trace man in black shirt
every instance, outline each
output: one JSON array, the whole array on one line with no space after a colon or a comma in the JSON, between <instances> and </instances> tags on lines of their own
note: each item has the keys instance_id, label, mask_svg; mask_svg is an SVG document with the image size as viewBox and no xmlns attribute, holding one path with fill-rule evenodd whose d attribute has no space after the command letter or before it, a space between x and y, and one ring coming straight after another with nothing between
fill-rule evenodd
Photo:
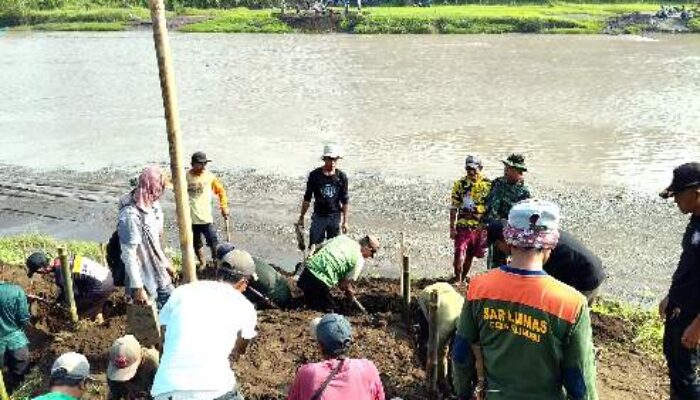
<instances>
[{"instance_id":1,"label":"man in black shirt","mask_svg":"<svg viewBox=\"0 0 700 400\"><path fill-rule=\"evenodd\" d=\"M700 355L698 349L700 345L700 163L685 163L674 170L672 184L659 194L663 198L673 197L680 211L684 214L692 214L682 240L682 252L667 295L659 304L659 313L665 320L664 343L664 353L668 364L671 387L671 400L700 400L700 379L696 370L700 364Z\"/></svg>"},{"instance_id":2,"label":"man in black shirt","mask_svg":"<svg viewBox=\"0 0 700 400\"><path fill-rule=\"evenodd\" d=\"M325 145L322 158L325 165L312 171L308 177L306 189L302 203L300 216L297 225L304 226L304 218L313 197L314 201L314 209L311 219L311 224L309 234L309 245L321 244L325 239L330 239L339 235L341 230L346 234L348 229L347 220L349 198L348 193L348 180L345 174L336 167L340 157L340 148L336 145Z\"/></svg>"},{"instance_id":3,"label":"man in black shirt","mask_svg":"<svg viewBox=\"0 0 700 400\"><path fill-rule=\"evenodd\" d=\"M586 296L590 304L596 296L601 285L607 276L600 259L587 248L577 239L567 232L560 230L558 242L543 265L544 271L556 279L574 288ZM504 239L502 222L498 220L489 224L487 229L489 245L493 245L506 255L510 254L510 249Z\"/></svg>"}]
</instances>

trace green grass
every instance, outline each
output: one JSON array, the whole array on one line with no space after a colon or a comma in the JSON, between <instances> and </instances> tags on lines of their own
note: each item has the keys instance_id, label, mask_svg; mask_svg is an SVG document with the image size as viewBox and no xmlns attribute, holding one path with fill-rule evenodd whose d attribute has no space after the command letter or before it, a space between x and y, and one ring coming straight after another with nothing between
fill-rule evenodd
<instances>
[{"instance_id":1,"label":"green grass","mask_svg":"<svg viewBox=\"0 0 700 400\"><path fill-rule=\"evenodd\" d=\"M697 17L689 21L688 26L691 32L700 33L700 17Z\"/></svg>"},{"instance_id":2,"label":"green grass","mask_svg":"<svg viewBox=\"0 0 700 400\"><path fill-rule=\"evenodd\" d=\"M607 18L630 12L652 12L658 9L657 3L592 4L566 3L552 3L547 5L524 4L514 5L448 5L429 7L366 7L361 15L341 21L337 29L346 32L364 34L411 34L434 33L457 34L506 33L601 33ZM114 0L72 0L72 6L54 9L32 9L0 7L0 26L30 25L39 30L122 30L132 21L149 20L149 11L142 7L128 7L120 8L99 6L91 8L88 4L119 4ZM221 9L200 9L177 6L177 15L209 17L204 21L183 26L181 30L185 32L256 33L286 33L303 31L305 26L282 22L271 9L251 10L245 8ZM700 19L696 18L689 23L691 31L700 32ZM625 33L639 33L645 29L641 26L629 26ZM122 0L130 4L134 1ZM81 7L75 6L80 1Z\"/></svg>"},{"instance_id":3,"label":"green grass","mask_svg":"<svg viewBox=\"0 0 700 400\"><path fill-rule=\"evenodd\" d=\"M607 300L600 300L592 307L592 311L599 314L620 318L627 322L633 327L634 337L633 342L639 350L652 357L658 358L663 354L662 350L663 336L663 323L655 309L649 310L645 310L615 301Z\"/></svg>"},{"instance_id":4,"label":"green grass","mask_svg":"<svg viewBox=\"0 0 700 400\"><path fill-rule=\"evenodd\" d=\"M121 30L128 22L143 20L150 20L150 11L144 8L106 8L74 9L71 8L67 9L7 11L0 12L0 26L35 25L43 25L48 31L51 27L62 28L58 30L64 30L69 27L77 28L81 26L80 24L88 30L95 30L99 29L100 25L114 29L119 23Z\"/></svg>"},{"instance_id":5,"label":"green grass","mask_svg":"<svg viewBox=\"0 0 700 400\"><path fill-rule=\"evenodd\" d=\"M121 22L76 22L72 23L48 23L27 26L32 30L53 31L117 31L124 30L126 24Z\"/></svg>"},{"instance_id":6,"label":"green grass","mask_svg":"<svg viewBox=\"0 0 700 400\"><path fill-rule=\"evenodd\" d=\"M36 251L44 251L50 256L58 256L57 247L65 247L70 254L80 254L93 259L97 260L101 259L99 243L95 242L79 241L58 241L48 236L39 234L25 234L23 235L6 237L0 238L0 264L7 265L24 265L27 256Z\"/></svg>"},{"instance_id":7,"label":"green grass","mask_svg":"<svg viewBox=\"0 0 700 400\"><path fill-rule=\"evenodd\" d=\"M247 32L248 33L288 33L293 32L292 28L271 15L271 10L249 10L245 8L240 8L231 10L195 10L189 9L179 10L177 14L184 15L209 16L210 20L184 26L180 31L193 33L202 32L235 33Z\"/></svg>"}]
</instances>

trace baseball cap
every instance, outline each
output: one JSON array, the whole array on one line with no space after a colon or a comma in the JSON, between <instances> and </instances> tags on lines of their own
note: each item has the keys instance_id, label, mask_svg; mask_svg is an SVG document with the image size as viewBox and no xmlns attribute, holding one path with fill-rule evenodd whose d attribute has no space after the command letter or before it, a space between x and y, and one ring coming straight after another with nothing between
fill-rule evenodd
<instances>
[{"instance_id":1,"label":"baseball cap","mask_svg":"<svg viewBox=\"0 0 700 400\"><path fill-rule=\"evenodd\" d=\"M208 158L204 152L196 152L192 155L191 159L191 163L207 163L213 161L209 159Z\"/></svg>"},{"instance_id":2,"label":"baseball cap","mask_svg":"<svg viewBox=\"0 0 700 400\"><path fill-rule=\"evenodd\" d=\"M324 145L322 158L330 157L331 158L342 158L341 155L341 149L339 145L335 144L328 144Z\"/></svg>"},{"instance_id":3,"label":"baseball cap","mask_svg":"<svg viewBox=\"0 0 700 400\"><path fill-rule=\"evenodd\" d=\"M693 187L700 186L700 163L696 162L691 162L680 165L673 170L673 176L671 184L658 195L663 198L668 198L673 196L677 193L688 188Z\"/></svg>"},{"instance_id":4,"label":"baseball cap","mask_svg":"<svg viewBox=\"0 0 700 400\"><path fill-rule=\"evenodd\" d=\"M330 354L337 354L347 349L351 342L352 330L350 323L344 316L335 313L325 314L322 318L317 318L312 321L310 325L311 333L312 337L320 343L324 350Z\"/></svg>"},{"instance_id":5,"label":"baseball cap","mask_svg":"<svg viewBox=\"0 0 700 400\"><path fill-rule=\"evenodd\" d=\"M63 382L75 383L79 383L86 379L90 379L90 366L88 361L84 355L74 352L69 352L63 354L54 361L51 370L51 380L59 380Z\"/></svg>"},{"instance_id":6,"label":"baseball cap","mask_svg":"<svg viewBox=\"0 0 700 400\"><path fill-rule=\"evenodd\" d=\"M502 161L504 165L526 172L527 168L525 163L525 159L524 155L520 154L514 154L509 155L506 159Z\"/></svg>"},{"instance_id":7,"label":"baseball cap","mask_svg":"<svg viewBox=\"0 0 700 400\"><path fill-rule=\"evenodd\" d=\"M30 279L39 269L44 268L49 265L49 260L45 253L41 252L35 252L29 256L26 260L27 274Z\"/></svg>"},{"instance_id":8,"label":"baseball cap","mask_svg":"<svg viewBox=\"0 0 700 400\"><path fill-rule=\"evenodd\" d=\"M254 261L251 255L245 251L236 249L227 253L223 258L220 268L232 273L245 276L250 277L254 280L258 280Z\"/></svg>"},{"instance_id":9,"label":"baseball cap","mask_svg":"<svg viewBox=\"0 0 700 400\"><path fill-rule=\"evenodd\" d=\"M528 199L520 202L513 206L509 214L507 225L503 232L506 242L513 246L525 248L552 248L556 246L559 236L559 227L560 213L559 206L552 202L543 200L533 199Z\"/></svg>"},{"instance_id":10,"label":"baseball cap","mask_svg":"<svg viewBox=\"0 0 700 400\"><path fill-rule=\"evenodd\" d=\"M142 358L141 346L137 339L132 335L126 335L115 340L109 351L109 364L107 370L107 376L109 380L121 382L130 380L136 373Z\"/></svg>"},{"instance_id":11,"label":"baseball cap","mask_svg":"<svg viewBox=\"0 0 700 400\"><path fill-rule=\"evenodd\" d=\"M471 154L466 157L465 162L465 168L469 168L478 169L482 168L483 165L481 160L479 156L475 154Z\"/></svg>"},{"instance_id":12,"label":"baseball cap","mask_svg":"<svg viewBox=\"0 0 700 400\"><path fill-rule=\"evenodd\" d=\"M229 242L225 242L220 244L216 247L216 257L218 261L222 261L226 254L227 254L235 249L235 245Z\"/></svg>"}]
</instances>

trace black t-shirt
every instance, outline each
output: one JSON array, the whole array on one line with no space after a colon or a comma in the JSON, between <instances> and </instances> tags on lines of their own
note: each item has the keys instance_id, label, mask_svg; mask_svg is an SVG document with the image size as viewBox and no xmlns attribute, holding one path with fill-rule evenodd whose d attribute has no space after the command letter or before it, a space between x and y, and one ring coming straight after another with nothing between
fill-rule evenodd
<instances>
[{"instance_id":1,"label":"black t-shirt","mask_svg":"<svg viewBox=\"0 0 700 400\"><path fill-rule=\"evenodd\" d=\"M305 201L311 201L312 197L314 198L314 213L323 216L327 216L341 212L342 204L347 204L349 200L348 191L348 181L346 175L341 171L336 169L335 174L329 176L324 174L321 166L310 173L307 182L307 186L304 198Z\"/></svg>"},{"instance_id":2,"label":"black t-shirt","mask_svg":"<svg viewBox=\"0 0 700 400\"><path fill-rule=\"evenodd\" d=\"M677 268L673 275L672 280L671 287L669 291L669 307L680 307L683 312L687 312L691 314L696 314L700 313L700 216L693 216L690 220L682 240L682 251Z\"/></svg>"},{"instance_id":3,"label":"black t-shirt","mask_svg":"<svg viewBox=\"0 0 700 400\"><path fill-rule=\"evenodd\" d=\"M543 267L546 272L556 279L580 291L589 291L598 287L607 276L603 268L601 260L588 249L581 242L565 231L560 231L560 237L557 245L552 251L549 258Z\"/></svg>"}]
</instances>

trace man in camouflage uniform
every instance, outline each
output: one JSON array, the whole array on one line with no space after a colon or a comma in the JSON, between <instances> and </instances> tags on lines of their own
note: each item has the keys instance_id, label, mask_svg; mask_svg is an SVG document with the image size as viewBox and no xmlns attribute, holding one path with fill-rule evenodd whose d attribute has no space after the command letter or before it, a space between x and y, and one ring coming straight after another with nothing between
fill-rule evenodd
<instances>
[{"instance_id":1,"label":"man in camouflage uniform","mask_svg":"<svg viewBox=\"0 0 700 400\"><path fill-rule=\"evenodd\" d=\"M492 183L491 189L488 197L486 201L486 216L485 220L488 222L506 219L513 205L520 201L531 198L529 188L525 185L524 178L524 174L527 170L523 154L512 154L502 161L504 165L504 175L495 179ZM507 255L492 247L490 253L490 259L488 265L490 268L506 264Z\"/></svg>"}]
</instances>

